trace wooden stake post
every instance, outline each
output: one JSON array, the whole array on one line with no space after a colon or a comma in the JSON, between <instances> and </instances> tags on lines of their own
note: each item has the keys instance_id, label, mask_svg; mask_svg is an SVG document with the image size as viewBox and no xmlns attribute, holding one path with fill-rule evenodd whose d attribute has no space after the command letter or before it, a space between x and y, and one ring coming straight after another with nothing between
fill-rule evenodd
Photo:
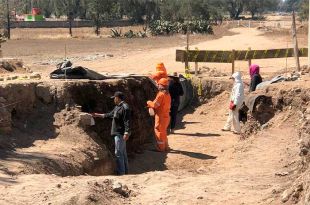
<instances>
[{"instance_id":1,"label":"wooden stake post","mask_svg":"<svg viewBox=\"0 0 310 205\"><path fill-rule=\"evenodd\" d=\"M297 37L296 26L295 13L293 10L292 19L292 35L294 47L294 55L296 63L296 67L299 72L300 70L300 66L299 55L298 42Z\"/></svg>"},{"instance_id":2,"label":"wooden stake post","mask_svg":"<svg viewBox=\"0 0 310 205\"><path fill-rule=\"evenodd\" d=\"M248 62L249 67L250 67L252 63L251 59L249 59ZM251 51L251 47L249 47L248 50Z\"/></svg>"},{"instance_id":3,"label":"wooden stake post","mask_svg":"<svg viewBox=\"0 0 310 205\"><path fill-rule=\"evenodd\" d=\"M188 59L189 51L188 53L189 49L189 32L187 28L187 42L186 51L185 66L185 73L188 74L189 72L189 63Z\"/></svg>"},{"instance_id":4,"label":"wooden stake post","mask_svg":"<svg viewBox=\"0 0 310 205\"><path fill-rule=\"evenodd\" d=\"M232 50L232 75L235 71L235 50Z\"/></svg>"}]
</instances>

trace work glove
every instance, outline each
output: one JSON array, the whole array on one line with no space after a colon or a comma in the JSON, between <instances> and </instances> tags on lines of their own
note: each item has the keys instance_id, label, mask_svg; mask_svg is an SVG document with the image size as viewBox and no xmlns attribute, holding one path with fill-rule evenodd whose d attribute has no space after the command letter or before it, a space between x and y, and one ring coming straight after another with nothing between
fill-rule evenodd
<instances>
[{"instance_id":1,"label":"work glove","mask_svg":"<svg viewBox=\"0 0 310 205\"><path fill-rule=\"evenodd\" d=\"M236 106L233 101L231 101L229 107L230 110L235 110L236 108Z\"/></svg>"}]
</instances>

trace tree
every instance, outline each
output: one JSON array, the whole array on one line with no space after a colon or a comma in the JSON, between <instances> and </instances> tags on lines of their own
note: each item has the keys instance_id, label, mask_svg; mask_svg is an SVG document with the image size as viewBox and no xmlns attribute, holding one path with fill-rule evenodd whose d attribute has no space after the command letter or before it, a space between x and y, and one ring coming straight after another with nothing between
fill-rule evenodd
<instances>
[{"instance_id":1,"label":"tree","mask_svg":"<svg viewBox=\"0 0 310 205\"><path fill-rule=\"evenodd\" d=\"M91 0L88 5L88 9L89 15L94 22L95 26L95 31L96 35L100 35L100 28L102 24L102 21L105 20L109 19L111 10L112 7L115 2L112 0Z\"/></svg>"},{"instance_id":2,"label":"tree","mask_svg":"<svg viewBox=\"0 0 310 205\"><path fill-rule=\"evenodd\" d=\"M268 11L276 10L279 5L279 0L248 0L245 4L246 10L250 12L253 20L256 14L263 14L264 12L270 10Z\"/></svg>"},{"instance_id":3,"label":"tree","mask_svg":"<svg viewBox=\"0 0 310 205\"><path fill-rule=\"evenodd\" d=\"M300 7L299 6L303 0L285 0L284 4L283 2L282 10L288 12L292 12L294 10L298 10L296 9Z\"/></svg>"},{"instance_id":4,"label":"tree","mask_svg":"<svg viewBox=\"0 0 310 205\"><path fill-rule=\"evenodd\" d=\"M134 23L143 23L143 18L145 14L146 8L146 2L148 1L142 0L119 0L120 4L121 10L123 10L125 15L131 19Z\"/></svg>"},{"instance_id":5,"label":"tree","mask_svg":"<svg viewBox=\"0 0 310 205\"><path fill-rule=\"evenodd\" d=\"M194 17L194 18L198 19L209 20L210 16L210 4L208 0L196 0L191 3L191 13Z\"/></svg>"},{"instance_id":6,"label":"tree","mask_svg":"<svg viewBox=\"0 0 310 205\"><path fill-rule=\"evenodd\" d=\"M164 0L159 3L160 7L160 10L161 18L164 20L175 22L176 21L184 21L189 15L189 10L188 12L189 5L187 0Z\"/></svg>"},{"instance_id":7,"label":"tree","mask_svg":"<svg viewBox=\"0 0 310 205\"><path fill-rule=\"evenodd\" d=\"M309 18L309 1L307 0L303 0L300 5L299 12L300 13L298 13L301 20L308 20Z\"/></svg>"},{"instance_id":8,"label":"tree","mask_svg":"<svg viewBox=\"0 0 310 205\"><path fill-rule=\"evenodd\" d=\"M244 10L245 4L247 0L224 0L225 8L229 13L231 18L234 19L238 19L240 15Z\"/></svg>"}]
</instances>

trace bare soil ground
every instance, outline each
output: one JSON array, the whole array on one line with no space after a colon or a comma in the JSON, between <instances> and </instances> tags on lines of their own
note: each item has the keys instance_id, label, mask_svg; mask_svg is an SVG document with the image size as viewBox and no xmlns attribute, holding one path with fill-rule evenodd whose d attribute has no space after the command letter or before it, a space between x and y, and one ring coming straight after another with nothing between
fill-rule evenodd
<instances>
[{"instance_id":1,"label":"bare soil ground","mask_svg":"<svg viewBox=\"0 0 310 205\"><path fill-rule=\"evenodd\" d=\"M182 122L175 134L169 136L169 140L172 151L168 153L160 153L152 151L147 147L146 151L130 161L131 171L129 176L115 177L111 176L99 177L82 176L78 177L67 177L63 178L50 175L41 175L1 176L0 186L1 204L51 204L133 204L276 204L280 204L281 194L290 183L294 175L282 176L276 176L277 173L292 171L290 166L298 161L298 137L297 130L294 126L298 116L292 114L294 110L280 113L272 120L273 126L245 140L240 140L239 136L220 131L226 119L227 107L222 105L227 104L228 92L224 93L213 99L208 103L193 110L189 108L183 115ZM116 182L127 185L132 194L127 199L112 192L111 184ZM293 88L299 84L277 84L276 89L287 88Z\"/></svg>"},{"instance_id":2,"label":"bare soil ground","mask_svg":"<svg viewBox=\"0 0 310 205\"><path fill-rule=\"evenodd\" d=\"M4 57L8 57L19 58L23 60L25 64L31 67L33 71L42 72L46 75L55 69L55 65L63 60L67 57L76 65L81 65L98 71L107 72L116 72L123 68L125 72L133 72L135 71L125 65L121 66L117 65L113 66L108 65L107 62L110 58L110 63L114 64L121 61L129 58L133 59L133 56L137 56L138 60L134 60L137 68L143 73L152 70L156 62L163 61L156 58L150 61L151 65L143 65L138 56L144 55L148 53L156 51L157 55L162 53L160 50L164 48L181 47L186 47L186 35L178 35L163 37L157 37L141 38L127 39L123 38L117 39L110 38L106 36L100 38L94 37L89 37L83 33L83 28L80 35L84 38L54 38L60 30L60 34L64 34L65 29L17 29L13 29L12 34L20 37L3 44L2 47ZM193 35L190 42L194 44L201 42L207 41L225 36L235 34L224 27L219 27L214 29L215 35ZM38 39L29 38L26 36L35 36L44 33L45 30L46 36Z\"/></svg>"},{"instance_id":3,"label":"bare soil ground","mask_svg":"<svg viewBox=\"0 0 310 205\"><path fill-rule=\"evenodd\" d=\"M229 93L225 92L197 108L189 108L180 115L180 124L175 134L169 136L169 141L172 151L168 153L160 153L152 151L151 145L147 145L145 151L130 161L130 175L121 177L109 176L94 177L90 176L68 177L60 177L52 175L24 175L12 176L5 174L0 175L0 204L176 204L280 204L281 195L285 188L290 185L296 175L276 176L276 173L287 171L291 174L290 166L298 161L298 134L295 125L298 120L294 110L288 110L278 113L272 121L272 126L245 140L240 140L239 136L220 131L227 118L227 108ZM19 56L29 63L38 71L47 73L52 69L52 65L43 66L42 62L52 58L61 58L64 43L68 43L71 52L69 56L95 55L97 53L112 53L114 57L86 61L77 59L74 63L88 67L101 72L147 73L153 71L155 63L164 61L170 71L183 71L183 64L175 62L175 49L184 47L186 38L176 37L126 40L122 39L78 39L66 40L20 40L12 41L4 45L4 52L6 56ZM233 33L218 39L205 39L200 37L193 43L192 48L221 50L232 49L248 49L284 48L286 44L284 40L276 40L255 29L238 28L229 30ZM286 67L285 59L254 61L262 66L262 72L269 75ZM301 81L280 83L274 88L281 90L310 86L309 76ZM112 192L112 185L116 182L120 182L131 190L130 197L126 198ZM222 72L229 73L230 65L226 64L207 64L208 67L215 67ZM242 72L247 73L247 62L238 62L237 66ZM295 66L293 60L288 58L287 67ZM19 45L26 45L29 50L21 49ZM307 60L302 59L302 65ZM38 42L42 43L39 47Z\"/></svg>"},{"instance_id":4,"label":"bare soil ground","mask_svg":"<svg viewBox=\"0 0 310 205\"><path fill-rule=\"evenodd\" d=\"M43 72L43 75L47 76L54 69L56 64L65 58L65 49L67 52L67 57L73 61L74 65L81 65L100 72L117 73L133 73L146 74L154 71L154 66L159 62L165 62L169 72L177 71L184 72L184 65L180 62L175 62L175 49L184 49L186 44L186 37L181 35L177 36L163 37L154 37L142 39L113 39L109 38L89 39L41 39L35 40L29 39L13 40L3 45L3 52L5 57L16 57L20 58L35 71ZM225 50L240 49L247 49L250 47L253 49L260 49L283 48L292 47L292 42L287 30L282 31L266 32L258 30L255 28L235 28L228 30L223 26L215 29L215 36L209 36L195 35L190 37L191 49ZM256 60L251 61L260 65L263 73L271 73L281 69L294 67L295 63L293 58L274 59ZM231 64L205 63L199 63L200 67L205 66L215 68L221 72L225 73L229 73L231 69ZM235 63L237 69L247 74L248 64L246 61L239 61ZM305 36L301 31L299 38L301 47L306 45ZM301 58L301 64L306 64L306 58Z\"/></svg>"}]
</instances>

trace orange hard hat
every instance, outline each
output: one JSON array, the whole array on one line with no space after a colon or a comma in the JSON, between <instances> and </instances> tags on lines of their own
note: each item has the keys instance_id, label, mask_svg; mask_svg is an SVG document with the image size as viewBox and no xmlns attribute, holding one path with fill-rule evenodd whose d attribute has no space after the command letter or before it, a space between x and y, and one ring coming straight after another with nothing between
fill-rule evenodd
<instances>
[{"instance_id":1,"label":"orange hard hat","mask_svg":"<svg viewBox=\"0 0 310 205\"><path fill-rule=\"evenodd\" d=\"M168 86L169 82L167 78L162 78L158 81L158 85L167 86Z\"/></svg>"}]
</instances>

